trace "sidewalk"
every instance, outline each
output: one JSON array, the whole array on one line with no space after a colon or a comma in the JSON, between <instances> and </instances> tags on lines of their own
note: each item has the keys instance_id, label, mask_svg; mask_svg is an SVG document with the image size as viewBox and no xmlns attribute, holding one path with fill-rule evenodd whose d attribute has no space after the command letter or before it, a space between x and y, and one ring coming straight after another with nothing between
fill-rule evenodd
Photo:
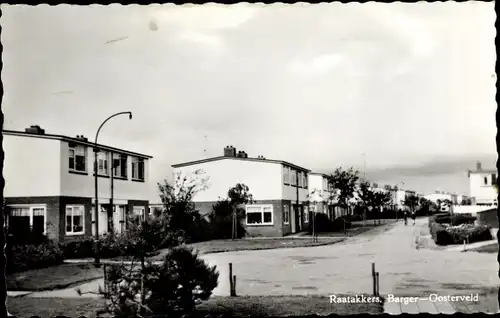
<instances>
[{"instance_id":1,"label":"sidewalk","mask_svg":"<svg viewBox=\"0 0 500 318\"><path fill-rule=\"evenodd\" d=\"M466 251L477 248L494 244L498 244L497 240L495 239L493 240L485 241L468 244L465 247L465 251ZM445 249L445 251L450 252L463 252L464 250L464 246L462 245L458 245L456 246L455 246Z\"/></svg>"}]
</instances>

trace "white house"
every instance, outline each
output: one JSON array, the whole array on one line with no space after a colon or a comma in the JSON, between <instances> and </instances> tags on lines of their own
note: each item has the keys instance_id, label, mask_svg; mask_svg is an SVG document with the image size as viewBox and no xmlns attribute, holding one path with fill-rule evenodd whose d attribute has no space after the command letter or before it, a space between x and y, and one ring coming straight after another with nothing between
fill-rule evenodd
<instances>
[{"instance_id":1,"label":"white house","mask_svg":"<svg viewBox=\"0 0 500 318\"><path fill-rule=\"evenodd\" d=\"M470 195L473 201L473 204L482 205L497 205L498 190L496 186L497 180L497 171L493 169L482 169L481 163L479 161L476 166L476 169L468 172L469 179L469 183Z\"/></svg>"},{"instance_id":2,"label":"white house","mask_svg":"<svg viewBox=\"0 0 500 318\"><path fill-rule=\"evenodd\" d=\"M321 173L314 173L312 172L308 174L310 210L314 213L324 213L331 219L335 218L333 207L333 200L332 195L334 190L332 185L328 179L328 175Z\"/></svg>"},{"instance_id":3,"label":"white house","mask_svg":"<svg viewBox=\"0 0 500 318\"><path fill-rule=\"evenodd\" d=\"M214 204L221 198L226 198L229 189L239 183L246 184L254 198L255 203L246 205L246 220L245 224L248 234L252 236L280 236L301 231L308 225L310 217L305 204L308 198L308 176L309 170L285 161L267 159L261 156L252 159L243 151L237 152L233 146L226 146L222 156L215 157L172 165L175 175L191 176L200 170L204 172L204 177L208 179L205 190L198 192L193 198L196 208L203 214L210 213Z\"/></svg>"},{"instance_id":4,"label":"white house","mask_svg":"<svg viewBox=\"0 0 500 318\"><path fill-rule=\"evenodd\" d=\"M22 226L29 227L35 232L46 234L48 238L61 241L91 235L95 232L93 207L95 203L94 171L94 144L82 136L72 137L48 134L38 126L32 126L24 131L3 130L3 143L5 158L3 171L5 180L4 196L6 200L9 230L13 233ZM126 228L126 217L134 214L142 218L148 209L149 185L149 161L152 157L147 155L98 144L98 167L99 233L108 232L112 228L119 233Z\"/></svg>"}]
</instances>

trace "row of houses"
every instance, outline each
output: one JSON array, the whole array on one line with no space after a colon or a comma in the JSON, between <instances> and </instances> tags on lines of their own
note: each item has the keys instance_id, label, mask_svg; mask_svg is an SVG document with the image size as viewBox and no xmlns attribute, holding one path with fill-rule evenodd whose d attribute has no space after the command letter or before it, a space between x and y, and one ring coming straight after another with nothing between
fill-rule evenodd
<instances>
[{"instance_id":1,"label":"row of houses","mask_svg":"<svg viewBox=\"0 0 500 318\"><path fill-rule=\"evenodd\" d=\"M282 236L303 231L308 227L314 213L324 213L331 219L350 212L341 209L335 205L332 195L335 190L329 181L328 174L313 172L309 169L283 160L275 160L267 159L263 156L251 157L244 151L238 151L234 146L226 146L220 156L176 164L172 166L176 175L185 176L193 175L198 171L203 171L208 180L205 190L196 193L193 199L197 210L203 215L210 213L214 204L221 198L226 197L228 190L237 184L242 183L248 186L255 200L252 204L246 204L246 225L247 233L252 236ZM371 185L381 191L389 191L393 198L392 203L385 208L398 209L405 209L403 202L407 194L416 192L386 186L382 187Z\"/></svg>"},{"instance_id":2,"label":"row of houses","mask_svg":"<svg viewBox=\"0 0 500 318\"><path fill-rule=\"evenodd\" d=\"M3 130L4 165L3 170L5 182L4 191L6 222L10 232L22 233L21 229L31 228L34 233L46 235L51 240L64 241L95 234L95 198L94 149L98 149L97 171L98 187L99 234L103 234L113 230L119 233L125 230L127 217L131 216L144 217L149 209L150 180L149 173L151 156L91 142L83 136L72 137L45 133L39 126L32 126L22 131Z\"/></svg>"}]
</instances>

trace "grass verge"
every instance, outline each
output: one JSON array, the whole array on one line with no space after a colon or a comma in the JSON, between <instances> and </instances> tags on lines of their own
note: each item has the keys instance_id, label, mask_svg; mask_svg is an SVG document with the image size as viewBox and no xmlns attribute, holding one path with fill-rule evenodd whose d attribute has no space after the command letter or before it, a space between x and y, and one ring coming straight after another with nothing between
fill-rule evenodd
<instances>
[{"instance_id":1,"label":"grass verge","mask_svg":"<svg viewBox=\"0 0 500 318\"><path fill-rule=\"evenodd\" d=\"M487 245L474 248L467 249L467 251L479 252L482 253L492 253L497 254L499 250L499 246L497 242L494 242L494 243Z\"/></svg>"},{"instance_id":2,"label":"grass verge","mask_svg":"<svg viewBox=\"0 0 500 318\"><path fill-rule=\"evenodd\" d=\"M322 315L336 314L341 315L369 313L367 314L383 314L383 304L375 303L360 303L330 304L328 297L314 296L240 296L238 297L214 297L203 303L197 307L197 316L230 316L234 317L255 316L290 316L311 315L315 314ZM96 317L96 312L104 307L104 300L94 298L64 298L66 299L21 297L19 298L9 298L7 304L10 313L19 317L29 317L33 316L46 317L64 316L75 317Z\"/></svg>"},{"instance_id":3,"label":"grass verge","mask_svg":"<svg viewBox=\"0 0 500 318\"><path fill-rule=\"evenodd\" d=\"M45 268L29 270L22 272L11 273L6 275L7 285L7 290L12 291L43 291L67 288L77 284L83 283L92 280L103 277L103 272L102 268L96 268L91 264L62 264Z\"/></svg>"}]
</instances>

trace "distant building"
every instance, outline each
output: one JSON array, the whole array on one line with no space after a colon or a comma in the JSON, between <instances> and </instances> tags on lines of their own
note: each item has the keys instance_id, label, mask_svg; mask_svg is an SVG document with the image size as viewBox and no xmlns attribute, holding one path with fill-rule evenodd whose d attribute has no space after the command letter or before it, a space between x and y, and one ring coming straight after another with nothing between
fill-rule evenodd
<instances>
[{"instance_id":1,"label":"distant building","mask_svg":"<svg viewBox=\"0 0 500 318\"><path fill-rule=\"evenodd\" d=\"M237 152L233 146L226 146L221 156L183 163L173 165L174 173L185 176L193 174L197 170L202 170L208 179L207 189L196 194L193 199L196 209L202 214L210 213L214 204L221 198L227 197L228 190L239 182L247 185L255 200L254 204L246 204L246 219L244 223L249 236L282 236L292 233L303 231L308 227L310 217L307 202L309 192L308 181L308 174L310 170L285 161L267 159L261 156L252 159L243 151Z\"/></svg>"},{"instance_id":2,"label":"distant building","mask_svg":"<svg viewBox=\"0 0 500 318\"><path fill-rule=\"evenodd\" d=\"M468 172L469 181L470 193L469 193L474 204L481 205L497 205L498 201L497 200L498 195L497 182L497 171L492 169L483 169L480 162L476 163L476 169Z\"/></svg>"},{"instance_id":3,"label":"distant building","mask_svg":"<svg viewBox=\"0 0 500 318\"><path fill-rule=\"evenodd\" d=\"M331 219L335 218L336 216L332 198L333 192L333 186L329 181L327 175L322 173L314 173L312 172L308 174L308 178L310 209L313 215L316 213L323 213L327 215Z\"/></svg>"}]
</instances>

